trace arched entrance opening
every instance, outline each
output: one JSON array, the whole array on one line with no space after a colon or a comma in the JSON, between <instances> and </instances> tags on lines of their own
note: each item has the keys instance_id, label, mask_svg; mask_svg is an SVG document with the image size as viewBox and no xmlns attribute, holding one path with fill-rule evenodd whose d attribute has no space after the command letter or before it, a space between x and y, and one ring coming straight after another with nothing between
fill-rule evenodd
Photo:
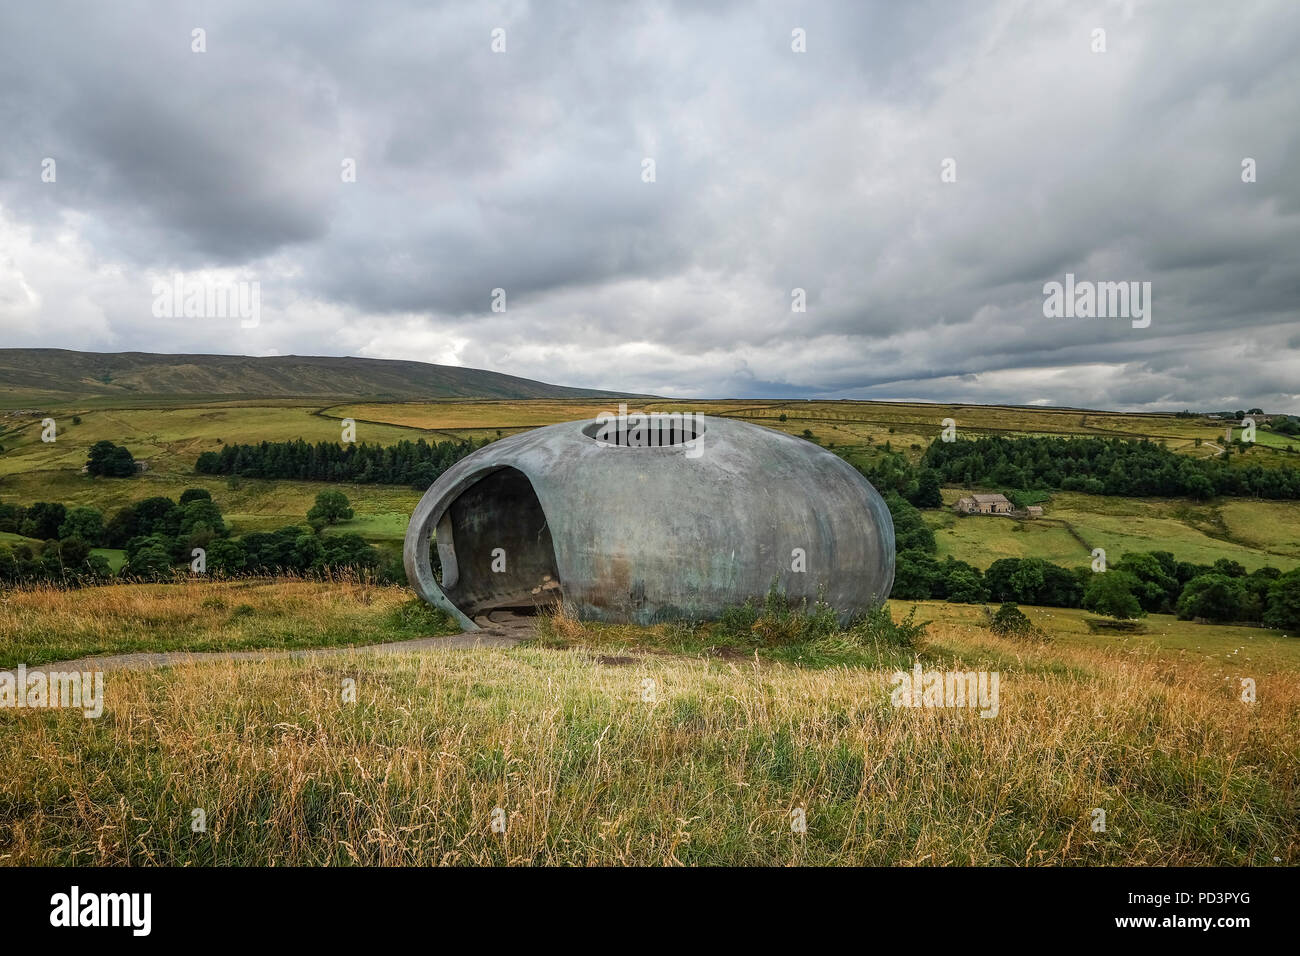
<instances>
[{"instance_id":1,"label":"arched entrance opening","mask_svg":"<svg viewBox=\"0 0 1300 956\"><path fill-rule=\"evenodd\" d=\"M555 606L561 596L555 552L545 512L528 477L513 467L502 467L487 473L462 491L443 512L434 533L441 570L441 588L449 600L470 619L496 611L534 613Z\"/></svg>"}]
</instances>

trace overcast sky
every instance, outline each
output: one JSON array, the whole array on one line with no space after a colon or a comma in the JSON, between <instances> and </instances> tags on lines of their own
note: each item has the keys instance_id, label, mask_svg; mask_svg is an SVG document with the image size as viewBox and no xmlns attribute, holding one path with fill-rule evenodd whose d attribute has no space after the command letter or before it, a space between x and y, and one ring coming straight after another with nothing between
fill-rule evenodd
<instances>
[{"instance_id":1,"label":"overcast sky","mask_svg":"<svg viewBox=\"0 0 1300 956\"><path fill-rule=\"evenodd\" d=\"M1300 413L1300 3L1051 3L469 3L425 9L425 4L332 2L43 2L0 7L0 346L400 358L487 368L562 384L695 397L805 396L1051 404L1130 409L1262 407ZM1151 282L1151 319L1044 317L1044 283L1077 280ZM155 317L155 282L178 274L212 285L258 282L261 319ZM806 290L806 312L792 311L794 288ZM505 289L505 312L493 312L493 289ZM504 29L504 52L493 52L494 29ZM1257 181L1242 182L1248 157Z\"/></svg>"}]
</instances>

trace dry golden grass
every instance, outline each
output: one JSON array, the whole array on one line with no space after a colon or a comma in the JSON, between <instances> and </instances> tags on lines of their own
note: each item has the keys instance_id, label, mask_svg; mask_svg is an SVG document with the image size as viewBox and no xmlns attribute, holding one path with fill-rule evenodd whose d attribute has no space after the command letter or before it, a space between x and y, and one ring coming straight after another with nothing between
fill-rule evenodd
<instances>
[{"instance_id":1,"label":"dry golden grass","mask_svg":"<svg viewBox=\"0 0 1300 956\"><path fill-rule=\"evenodd\" d=\"M370 643L454 631L442 614L409 607L413 595L404 587L367 584L343 573L326 580L250 579L233 581L187 580L166 584L122 584L80 589L36 586L0 591L0 667L74 659L83 656L148 651L197 651L312 647Z\"/></svg>"},{"instance_id":2,"label":"dry golden grass","mask_svg":"<svg viewBox=\"0 0 1300 956\"><path fill-rule=\"evenodd\" d=\"M801 666L764 659L669 653L630 644L631 633L560 621L570 647L374 655L361 650L313 661L188 664L163 672L109 673L105 715L96 722L71 713L0 713L0 861L24 864L1171 864L1297 864L1299 712L1295 673L1261 674L1256 705L1246 704L1207 664L1118 650L1016 643L963 623L936 623L920 657L926 667L1000 670L1001 712L989 720L972 711L894 709L888 699L893 660L881 666ZM1092 808L1107 810L1107 832L1091 831ZM207 832L190 832L194 808L206 809ZM792 832L790 813L805 810L807 834ZM504 836L490 826L497 807L508 821ZM356 703L342 699L346 678L356 679Z\"/></svg>"}]
</instances>

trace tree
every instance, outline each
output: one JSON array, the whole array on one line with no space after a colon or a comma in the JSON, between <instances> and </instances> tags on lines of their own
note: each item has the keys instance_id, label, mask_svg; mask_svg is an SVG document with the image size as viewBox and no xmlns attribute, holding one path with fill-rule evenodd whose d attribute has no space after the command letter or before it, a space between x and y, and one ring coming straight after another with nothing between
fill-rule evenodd
<instances>
[{"instance_id":1,"label":"tree","mask_svg":"<svg viewBox=\"0 0 1300 956\"><path fill-rule=\"evenodd\" d=\"M296 548L296 542L303 532L300 527L287 526L268 533L255 532L243 536L241 542L246 550L248 558L247 569L254 572L264 572L301 571L306 569L300 564L300 556Z\"/></svg>"},{"instance_id":2,"label":"tree","mask_svg":"<svg viewBox=\"0 0 1300 956\"><path fill-rule=\"evenodd\" d=\"M70 569L79 569L91 555L91 547L88 542L77 536L71 535L60 541L59 553L63 564Z\"/></svg>"},{"instance_id":3,"label":"tree","mask_svg":"<svg viewBox=\"0 0 1300 956\"><path fill-rule=\"evenodd\" d=\"M247 553L242 543L228 539L217 539L212 541L207 550L207 565L209 572L230 575L237 575L243 573L247 568L248 558Z\"/></svg>"},{"instance_id":4,"label":"tree","mask_svg":"<svg viewBox=\"0 0 1300 956\"><path fill-rule=\"evenodd\" d=\"M952 442L933 441L923 456L921 467L936 470L945 482L1039 491L1057 487L1063 490L1110 495L1155 496L1187 496L1202 500L1220 495L1255 496L1273 499L1300 499L1300 468L1232 467L1227 460L1200 461L1179 455L1158 443L1145 440L1028 437L1012 439L996 436ZM881 487L870 473L868 478Z\"/></svg>"},{"instance_id":5,"label":"tree","mask_svg":"<svg viewBox=\"0 0 1300 956\"><path fill-rule=\"evenodd\" d=\"M993 616L989 626L995 633L1004 636L1029 633L1033 630L1032 623L1014 602L1004 602Z\"/></svg>"},{"instance_id":6,"label":"tree","mask_svg":"<svg viewBox=\"0 0 1300 956\"><path fill-rule=\"evenodd\" d=\"M15 504L0 504L0 532L19 533L22 524L27 510L23 506Z\"/></svg>"},{"instance_id":7,"label":"tree","mask_svg":"<svg viewBox=\"0 0 1300 956\"><path fill-rule=\"evenodd\" d=\"M211 501L211 494L207 489L199 488L192 488L184 490L179 499L179 504L182 508L192 501L203 499Z\"/></svg>"},{"instance_id":8,"label":"tree","mask_svg":"<svg viewBox=\"0 0 1300 956\"><path fill-rule=\"evenodd\" d=\"M1034 558L1021 559L1019 566L1011 576L1010 583L1016 600L1022 603L1036 604L1040 602L1045 583L1044 571L1048 562Z\"/></svg>"},{"instance_id":9,"label":"tree","mask_svg":"<svg viewBox=\"0 0 1300 956\"><path fill-rule=\"evenodd\" d=\"M223 462L221 453L208 451L200 454L196 460L195 471L200 474L219 474L223 473Z\"/></svg>"},{"instance_id":10,"label":"tree","mask_svg":"<svg viewBox=\"0 0 1300 956\"><path fill-rule=\"evenodd\" d=\"M119 444L108 462L108 470L104 474L113 477L130 477L135 475L135 458L131 457L131 453Z\"/></svg>"},{"instance_id":11,"label":"tree","mask_svg":"<svg viewBox=\"0 0 1300 956\"><path fill-rule=\"evenodd\" d=\"M1262 567L1235 582L1241 587L1242 599L1238 620L1253 622L1262 622L1267 609L1271 586L1282 574L1276 567Z\"/></svg>"},{"instance_id":12,"label":"tree","mask_svg":"<svg viewBox=\"0 0 1300 956\"><path fill-rule=\"evenodd\" d=\"M85 575L94 580L106 581L114 576L107 559L103 556L91 553L84 561Z\"/></svg>"},{"instance_id":13,"label":"tree","mask_svg":"<svg viewBox=\"0 0 1300 956\"><path fill-rule=\"evenodd\" d=\"M1178 600L1176 608L1178 618L1185 620L1199 618L1214 622L1237 620L1240 612L1242 597L1242 589L1238 581L1225 575L1212 573L1199 576L1188 582Z\"/></svg>"},{"instance_id":14,"label":"tree","mask_svg":"<svg viewBox=\"0 0 1300 956\"><path fill-rule=\"evenodd\" d=\"M117 446L112 442L107 440L101 440L94 444L89 451L86 467L89 474L94 475L101 475L105 473L105 469L114 451Z\"/></svg>"},{"instance_id":15,"label":"tree","mask_svg":"<svg viewBox=\"0 0 1300 956\"><path fill-rule=\"evenodd\" d=\"M976 568L961 562L956 562L949 558L951 565L946 576L947 601L955 603L964 603L981 604L989 600L989 592Z\"/></svg>"},{"instance_id":16,"label":"tree","mask_svg":"<svg viewBox=\"0 0 1300 956\"><path fill-rule=\"evenodd\" d=\"M185 535L191 533L201 526L206 526L212 533L221 534L226 530L221 512L218 507L210 498L193 498L181 508L178 530L178 534Z\"/></svg>"},{"instance_id":17,"label":"tree","mask_svg":"<svg viewBox=\"0 0 1300 956\"><path fill-rule=\"evenodd\" d=\"M927 468L920 471L917 481L917 490L911 502L916 508L937 508L942 506L941 481L939 474L932 469Z\"/></svg>"},{"instance_id":18,"label":"tree","mask_svg":"<svg viewBox=\"0 0 1300 956\"><path fill-rule=\"evenodd\" d=\"M126 542L139 534L138 516L134 507L129 505L118 510L108 522L105 528L104 537L104 542L107 547L116 548L124 547Z\"/></svg>"},{"instance_id":19,"label":"tree","mask_svg":"<svg viewBox=\"0 0 1300 956\"><path fill-rule=\"evenodd\" d=\"M57 538L59 529L67 515L67 508L62 503L37 502L27 509L20 531L23 536L47 540Z\"/></svg>"},{"instance_id":20,"label":"tree","mask_svg":"<svg viewBox=\"0 0 1300 956\"><path fill-rule=\"evenodd\" d=\"M438 469L432 462L421 462L413 467L411 473L411 484L414 489L422 491L427 490L438 477Z\"/></svg>"},{"instance_id":21,"label":"tree","mask_svg":"<svg viewBox=\"0 0 1300 956\"><path fill-rule=\"evenodd\" d=\"M169 536L174 536L179 533L181 511L169 497L155 496L137 503L134 508L138 534L143 535L161 534Z\"/></svg>"},{"instance_id":22,"label":"tree","mask_svg":"<svg viewBox=\"0 0 1300 956\"><path fill-rule=\"evenodd\" d=\"M102 541L104 533L103 518L101 512L91 507L78 507L69 512L59 527L57 533L60 540L76 537L81 539L91 546L96 546Z\"/></svg>"},{"instance_id":23,"label":"tree","mask_svg":"<svg viewBox=\"0 0 1300 956\"><path fill-rule=\"evenodd\" d=\"M1293 632L1300 631L1300 568L1279 577L1270 586L1267 598L1267 608L1264 614L1264 623L1271 627L1289 630Z\"/></svg>"},{"instance_id":24,"label":"tree","mask_svg":"<svg viewBox=\"0 0 1300 956\"><path fill-rule=\"evenodd\" d=\"M87 472L94 476L123 477L133 476L136 472L134 458L125 447L115 445L112 441L103 440L96 443L91 447L87 461Z\"/></svg>"},{"instance_id":25,"label":"tree","mask_svg":"<svg viewBox=\"0 0 1300 956\"><path fill-rule=\"evenodd\" d=\"M324 557L324 565L332 567L348 567L356 569L372 569L379 566L380 560L379 552L356 533L342 534L323 537L325 550Z\"/></svg>"},{"instance_id":26,"label":"tree","mask_svg":"<svg viewBox=\"0 0 1300 956\"><path fill-rule=\"evenodd\" d=\"M1113 570L1094 574L1085 589L1081 605L1086 609L1119 620L1130 620L1145 616L1147 612L1142 607L1133 591L1138 582L1134 577L1121 571Z\"/></svg>"},{"instance_id":27,"label":"tree","mask_svg":"<svg viewBox=\"0 0 1300 956\"><path fill-rule=\"evenodd\" d=\"M894 579L890 597L897 599L924 600L934 596L936 580L941 576L938 564L930 555L918 550L899 551L896 558Z\"/></svg>"},{"instance_id":28,"label":"tree","mask_svg":"<svg viewBox=\"0 0 1300 956\"><path fill-rule=\"evenodd\" d=\"M402 441L392 446L319 442L313 445L303 441L225 446L218 452L203 452L198 457L194 468L201 474L335 481L352 480L405 485L420 480L430 483L457 461L488 442L486 438L479 441ZM427 466L417 477L416 466Z\"/></svg>"},{"instance_id":29,"label":"tree","mask_svg":"<svg viewBox=\"0 0 1300 956\"><path fill-rule=\"evenodd\" d=\"M890 512L895 534L895 544L897 551L915 550L930 554L936 552L936 543L933 531L926 523L920 511L895 492L890 491L883 496Z\"/></svg>"},{"instance_id":30,"label":"tree","mask_svg":"<svg viewBox=\"0 0 1300 956\"><path fill-rule=\"evenodd\" d=\"M158 579L168 575L171 568L171 559L169 553L161 544L151 541L138 549L130 558L125 572L134 577L149 579Z\"/></svg>"},{"instance_id":31,"label":"tree","mask_svg":"<svg viewBox=\"0 0 1300 956\"><path fill-rule=\"evenodd\" d=\"M1184 585L1191 580L1202 575L1213 573L1213 568L1208 565L1203 565L1187 562L1177 562L1175 575L1180 585Z\"/></svg>"},{"instance_id":32,"label":"tree","mask_svg":"<svg viewBox=\"0 0 1300 956\"><path fill-rule=\"evenodd\" d=\"M318 570L322 568L325 562L325 548L318 535L304 533L297 538L295 542L296 559L302 569L313 570Z\"/></svg>"},{"instance_id":33,"label":"tree","mask_svg":"<svg viewBox=\"0 0 1300 956\"><path fill-rule=\"evenodd\" d=\"M1014 558L997 559L985 570L984 575L985 584L989 588L991 599L1000 602L1011 601L1013 596L1010 578L1019 569L1020 559Z\"/></svg>"},{"instance_id":34,"label":"tree","mask_svg":"<svg viewBox=\"0 0 1300 956\"><path fill-rule=\"evenodd\" d=\"M1222 558L1215 561L1213 565L1213 572L1222 575L1233 578L1240 578L1246 576L1246 568L1238 562L1226 558Z\"/></svg>"},{"instance_id":35,"label":"tree","mask_svg":"<svg viewBox=\"0 0 1300 956\"><path fill-rule=\"evenodd\" d=\"M1129 574L1136 580L1134 592L1144 610L1150 613L1172 610L1180 590L1177 580L1169 572L1168 567L1155 553L1129 552L1111 569Z\"/></svg>"},{"instance_id":36,"label":"tree","mask_svg":"<svg viewBox=\"0 0 1300 956\"><path fill-rule=\"evenodd\" d=\"M159 496L135 503L135 519L139 535L162 535L175 536L181 529L181 511L172 499Z\"/></svg>"},{"instance_id":37,"label":"tree","mask_svg":"<svg viewBox=\"0 0 1300 956\"><path fill-rule=\"evenodd\" d=\"M1084 569L1070 570L1054 564L1045 562L1042 568L1043 586L1038 596L1038 603L1049 606L1068 607L1079 607L1088 572Z\"/></svg>"},{"instance_id":38,"label":"tree","mask_svg":"<svg viewBox=\"0 0 1300 956\"><path fill-rule=\"evenodd\" d=\"M307 514L308 521L315 527L319 524L335 524L343 520L350 520L354 514L347 497L340 491L327 490L316 496L314 507Z\"/></svg>"}]
</instances>

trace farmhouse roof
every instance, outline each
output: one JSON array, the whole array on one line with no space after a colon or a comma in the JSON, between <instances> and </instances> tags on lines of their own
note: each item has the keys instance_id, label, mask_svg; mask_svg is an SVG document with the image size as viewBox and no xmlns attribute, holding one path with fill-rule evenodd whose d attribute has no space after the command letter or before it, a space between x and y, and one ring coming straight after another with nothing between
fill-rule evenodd
<instances>
[{"instance_id":1,"label":"farmhouse roof","mask_svg":"<svg viewBox=\"0 0 1300 956\"><path fill-rule=\"evenodd\" d=\"M972 496L976 502L983 504L992 503L1009 503L1008 499L1003 494L997 493L995 494L976 494Z\"/></svg>"}]
</instances>

